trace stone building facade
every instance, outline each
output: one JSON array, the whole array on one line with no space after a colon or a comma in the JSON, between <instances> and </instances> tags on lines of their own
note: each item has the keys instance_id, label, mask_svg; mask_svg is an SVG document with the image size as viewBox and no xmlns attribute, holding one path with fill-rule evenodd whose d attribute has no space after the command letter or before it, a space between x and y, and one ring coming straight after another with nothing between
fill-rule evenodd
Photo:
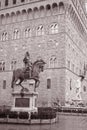
<instances>
[{"instance_id":1,"label":"stone building facade","mask_svg":"<svg viewBox=\"0 0 87 130\"><path fill-rule=\"evenodd\" d=\"M76 92L76 82L79 77L79 75L84 73L84 68L86 68L87 58L87 22L86 15L84 7L84 4L82 0L61 0L63 1L57 0L0 0L0 105L6 105L10 106L12 102L11 91L12 91L11 86L12 74L13 70L19 68L23 67L23 60L25 52L29 51L31 59L33 63L38 57L42 57L42 58L46 63L44 72L40 74L40 85L37 89L38 93L39 93L38 98L38 106L50 106L57 98L63 106L65 102L74 99ZM82 93L83 101L86 102L87 96L87 82L86 77L82 83Z\"/></svg>"}]
</instances>

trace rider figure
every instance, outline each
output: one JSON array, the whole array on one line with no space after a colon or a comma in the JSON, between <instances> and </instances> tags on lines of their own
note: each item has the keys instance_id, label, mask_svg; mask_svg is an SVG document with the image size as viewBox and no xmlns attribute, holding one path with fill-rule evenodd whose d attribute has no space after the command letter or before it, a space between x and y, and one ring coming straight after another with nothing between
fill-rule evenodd
<instances>
[{"instance_id":1,"label":"rider figure","mask_svg":"<svg viewBox=\"0 0 87 130\"><path fill-rule=\"evenodd\" d=\"M29 69L29 76L31 77L32 66L32 62L30 60L30 56L29 52L26 52L25 55L24 59L23 60L23 61L25 65L25 71L26 73Z\"/></svg>"}]
</instances>

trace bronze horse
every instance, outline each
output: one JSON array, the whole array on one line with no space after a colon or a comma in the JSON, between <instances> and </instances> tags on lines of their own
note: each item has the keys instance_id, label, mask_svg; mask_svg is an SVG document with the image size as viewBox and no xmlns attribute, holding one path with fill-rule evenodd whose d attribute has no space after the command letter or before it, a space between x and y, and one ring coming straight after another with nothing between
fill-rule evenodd
<instances>
[{"instance_id":1,"label":"bronze horse","mask_svg":"<svg viewBox=\"0 0 87 130\"><path fill-rule=\"evenodd\" d=\"M40 81L39 80L39 73L42 72L43 72L45 63L42 59L35 61L32 65L32 70L30 75L30 71L28 69L26 72L25 68L19 69L14 70L13 73L12 82L11 87L14 88L14 85L19 85L23 88L24 87L20 84L25 80L28 79L34 79L35 81L35 88L39 86Z\"/></svg>"}]
</instances>

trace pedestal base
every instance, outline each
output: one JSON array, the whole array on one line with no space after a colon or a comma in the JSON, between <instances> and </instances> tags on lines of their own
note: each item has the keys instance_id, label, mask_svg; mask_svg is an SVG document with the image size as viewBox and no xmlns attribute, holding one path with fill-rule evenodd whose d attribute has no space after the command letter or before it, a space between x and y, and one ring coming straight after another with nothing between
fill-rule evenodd
<instances>
[{"instance_id":1,"label":"pedestal base","mask_svg":"<svg viewBox=\"0 0 87 130\"><path fill-rule=\"evenodd\" d=\"M38 93L36 92L34 92L35 81L33 80L27 80L27 81L22 83L22 84L25 89L22 91L22 89L20 85L16 85L15 84L14 89L12 93L13 99L13 104L11 109L12 111L16 111L21 112L19 111L30 112L37 112L37 101ZM29 91L24 91L27 89Z\"/></svg>"},{"instance_id":2,"label":"pedestal base","mask_svg":"<svg viewBox=\"0 0 87 130\"><path fill-rule=\"evenodd\" d=\"M18 111L31 112L37 112L37 108L36 103L37 105L37 99L38 93L35 92L31 93L24 93L24 95L22 98L20 93L16 93L14 92L12 93L13 97L13 104L11 110L14 111Z\"/></svg>"}]
</instances>

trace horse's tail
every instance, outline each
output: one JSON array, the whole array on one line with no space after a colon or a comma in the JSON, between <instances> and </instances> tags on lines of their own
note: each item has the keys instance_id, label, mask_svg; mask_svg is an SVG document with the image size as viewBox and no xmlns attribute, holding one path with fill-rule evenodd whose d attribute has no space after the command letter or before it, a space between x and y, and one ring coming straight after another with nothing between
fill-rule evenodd
<instances>
[{"instance_id":1,"label":"horse's tail","mask_svg":"<svg viewBox=\"0 0 87 130\"><path fill-rule=\"evenodd\" d=\"M11 88L15 87L14 86L15 75L15 71L13 71L12 80L11 84Z\"/></svg>"}]
</instances>

